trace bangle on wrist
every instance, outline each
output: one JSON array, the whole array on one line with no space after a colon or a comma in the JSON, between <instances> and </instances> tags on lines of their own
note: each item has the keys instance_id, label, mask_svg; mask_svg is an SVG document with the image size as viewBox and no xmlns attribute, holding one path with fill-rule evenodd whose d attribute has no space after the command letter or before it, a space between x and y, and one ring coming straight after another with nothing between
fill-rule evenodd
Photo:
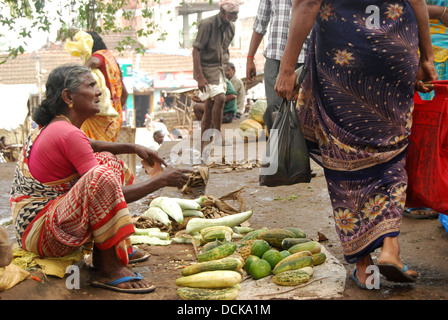
<instances>
[{"instance_id":1,"label":"bangle on wrist","mask_svg":"<svg viewBox=\"0 0 448 320\"><path fill-rule=\"evenodd\" d=\"M252 58L250 59L255 60L255 57L250 55L247 55L247 58Z\"/></svg>"},{"instance_id":2,"label":"bangle on wrist","mask_svg":"<svg viewBox=\"0 0 448 320\"><path fill-rule=\"evenodd\" d=\"M447 6L446 8L445 6L442 14L439 19L440 20L443 18L447 10Z\"/></svg>"}]
</instances>

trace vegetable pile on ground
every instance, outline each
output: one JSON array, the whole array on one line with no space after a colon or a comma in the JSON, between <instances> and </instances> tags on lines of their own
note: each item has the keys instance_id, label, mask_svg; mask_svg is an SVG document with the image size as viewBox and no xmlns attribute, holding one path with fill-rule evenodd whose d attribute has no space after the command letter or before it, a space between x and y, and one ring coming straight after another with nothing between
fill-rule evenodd
<instances>
[{"instance_id":1,"label":"vegetable pile on ground","mask_svg":"<svg viewBox=\"0 0 448 320\"><path fill-rule=\"evenodd\" d=\"M267 105L266 100L258 100L250 107L249 114L249 118L241 122L240 126L241 134L245 142L250 141L248 140L253 139L258 140L261 136L264 130L263 129L265 124L263 119L263 115L266 109Z\"/></svg>"},{"instance_id":2,"label":"vegetable pile on ground","mask_svg":"<svg viewBox=\"0 0 448 320\"><path fill-rule=\"evenodd\" d=\"M326 259L325 253L321 252L321 246L319 242L308 239L303 231L298 228L270 229L263 228L254 231L246 235L240 242L240 251L245 262L244 267L246 273L256 280L272 275L272 281L278 285L287 286L291 286L305 283L309 281L313 274L313 267L324 263Z\"/></svg>"},{"instance_id":3,"label":"vegetable pile on ground","mask_svg":"<svg viewBox=\"0 0 448 320\"><path fill-rule=\"evenodd\" d=\"M174 239L170 239L170 233L173 229L171 224L175 223L179 226L182 226L185 218L194 217L203 217L204 215L201 210L201 205L205 202L205 197L200 197L192 200L190 199L186 199L166 197L161 196L152 200L149 207L141 216L142 220L149 219L150 227L146 226L143 229L140 224L136 223L136 231L134 235L130 237L132 244L169 245Z\"/></svg>"},{"instance_id":4,"label":"vegetable pile on ground","mask_svg":"<svg viewBox=\"0 0 448 320\"><path fill-rule=\"evenodd\" d=\"M187 199L172 197L156 197L148 204L149 208L142 214L138 216L134 216L134 223L135 227L140 229L155 228L161 229L161 231L169 233L171 237L175 237L178 232L184 232L190 219L199 217L200 218L210 219L219 218L239 213L244 210L244 202L240 194L243 187L219 198L209 195L200 196L194 199ZM239 204L237 209L225 200L234 200ZM192 241L187 239L185 242ZM181 239L174 239L181 241Z\"/></svg>"},{"instance_id":5,"label":"vegetable pile on ground","mask_svg":"<svg viewBox=\"0 0 448 320\"><path fill-rule=\"evenodd\" d=\"M240 288L239 284L242 280L242 269L244 264L244 260L240 255L236 253L238 246L234 241L243 237L241 233L247 232L253 229L241 226L241 224L247 221L252 215L253 211L243 212L219 218L212 219L196 218L189 221L186 227L186 233L195 238L202 248L201 252L197 256L197 263L187 266L182 272L182 277L176 279L176 283L179 287L177 291L179 298L186 300L232 300L237 298Z\"/></svg>"},{"instance_id":6,"label":"vegetable pile on ground","mask_svg":"<svg viewBox=\"0 0 448 320\"><path fill-rule=\"evenodd\" d=\"M176 280L179 297L186 300L213 300L236 299L240 288L239 284L242 280L242 269L255 280L272 275L272 281L278 285L287 286L299 285L308 282L313 274L313 267L325 262L326 256L321 250L320 243L307 238L305 233L298 228L271 229L263 228L256 230L246 227L241 227L240 224L250 218L252 211L248 211L223 218L213 219L204 219L198 218L190 220L187 226L187 233L195 238L203 248L197 256L198 262L188 266L182 271L182 276Z\"/></svg>"}]
</instances>

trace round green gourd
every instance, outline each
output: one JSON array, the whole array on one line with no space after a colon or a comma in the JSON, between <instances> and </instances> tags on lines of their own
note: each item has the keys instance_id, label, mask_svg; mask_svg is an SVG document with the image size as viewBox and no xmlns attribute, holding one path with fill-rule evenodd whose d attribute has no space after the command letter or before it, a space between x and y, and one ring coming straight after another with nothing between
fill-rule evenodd
<instances>
[{"instance_id":1,"label":"round green gourd","mask_svg":"<svg viewBox=\"0 0 448 320\"><path fill-rule=\"evenodd\" d=\"M270 250L270 246L269 243L264 240L255 240L251 247L251 255L254 255L259 257L260 259L266 251Z\"/></svg>"},{"instance_id":2,"label":"round green gourd","mask_svg":"<svg viewBox=\"0 0 448 320\"><path fill-rule=\"evenodd\" d=\"M270 249L263 254L262 259L268 261L272 269L277 265L277 263L283 259L283 257L282 255L278 250Z\"/></svg>"},{"instance_id":3,"label":"round green gourd","mask_svg":"<svg viewBox=\"0 0 448 320\"><path fill-rule=\"evenodd\" d=\"M246 259L244 266L244 270L249 274L250 264L251 266L252 262L260 259L262 259L257 256L251 255Z\"/></svg>"},{"instance_id":4,"label":"round green gourd","mask_svg":"<svg viewBox=\"0 0 448 320\"><path fill-rule=\"evenodd\" d=\"M270 264L266 260L260 259L252 262L249 269L249 274L256 280L269 276L272 270Z\"/></svg>"}]
</instances>

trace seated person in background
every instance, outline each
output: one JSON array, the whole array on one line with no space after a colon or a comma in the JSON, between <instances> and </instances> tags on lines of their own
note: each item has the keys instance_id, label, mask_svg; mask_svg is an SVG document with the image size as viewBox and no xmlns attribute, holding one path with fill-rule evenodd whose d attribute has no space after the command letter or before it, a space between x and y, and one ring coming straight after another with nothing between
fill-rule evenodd
<instances>
[{"instance_id":1,"label":"seated person in background","mask_svg":"<svg viewBox=\"0 0 448 320\"><path fill-rule=\"evenodd\" d=\"M0 139L0 152L2 152L5 157L9 160L11 159L13 162L14 160L12 153L12 150L10 149L10 145L6 143L6 137L4 136L3 135Z\"/></svg>"},{"instance_id":2,"label":"seated person in background","mask_svg":"<svg viewBox=\"0 0 448 320\"><path fill-rule=\"evenodd\" d=\"M235 117L237 112L237 94L230 81L226 79L226 83L227 87L226 93L225 104L223 110L223 114L222 123L231 123ZM196 119L199 121L201 120L204 113L205 107L205 103L200 101L200 99L194 96L193 99L196 103L193 108Z\"/></svg>"},{"instance_id":3,"label":"seated person in background","mask_svg":"<svg viewBox=\"0 0 448 320\"><path fill-rule=\"evenodd\" d=\"M155 142L159 144L159 146L163 144L165 135L164 132L162 130L158 130L154 132L153 137Z\"/></svg>"},{"instance_id":4,"label":"seated person in background","mask_svg":"<svg viewBox=\"0 0 448 320\"><path fill-rule=\"evenodd\" d=\"M225 73L226 78L231 82L234 89L237 93L237 111L236 116L237 118L241 118L245 110L244 100L245 98L245 87L243 81L239 78L238 77L237 78L235 65L231 62L230 61L226 68Z\"/></svg>"},{"instance_id":5,"label":"seated person in background","mask_svg":"<svg viewBox=\"0 0 448 320\"><path fill-rule=\"evenodd\" d=\"M24 145L25 151L19 158L12 185L10 203L17 242L20 247L43 257L62 257L80 249L83 245L93 243L92 261L94 273L91 285L110 290L132 293L145 293L154 291L155 287L140 275L127 268L128 264L142 261L149 257L144 251L138 250L131 245L129 238L136 231L127 204L140 199L157 190L166 186L181 188L188 181L187 170L180 170L170 167L152 150L143 146L130 143L116 143L89 139L80 128L85 120L100 111L99 105L101 92L98 88L89 68L78 65L65 65L55 69L50 73L46 85L46 95L33 116L39 127L31 133ZM152 166L162 165L166 167L159 175L133 185L134 176L129 168L115 155L134 153Z\"/></svg>"},{"instance_id":6,"label":"seated person in background","mask_svg":"<svg viewBox=\"0 0 448 320\"><path fill-rule=\"evenodd\" d=\"M164 122L164 118L160 118L153 121L153 125L156 131L162 131L162 132L164 135L165 136L169 135L169 131L168 131L167 127Z\"/></svg>"}]
</instances>

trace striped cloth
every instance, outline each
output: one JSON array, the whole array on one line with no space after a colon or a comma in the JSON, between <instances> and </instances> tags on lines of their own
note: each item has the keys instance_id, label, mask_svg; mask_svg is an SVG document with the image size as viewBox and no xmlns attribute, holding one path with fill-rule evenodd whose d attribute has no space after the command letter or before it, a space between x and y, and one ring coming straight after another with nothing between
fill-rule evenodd
<instances>
[{"instance_id":1,"label":"striped cloth","mask_svg":"<svg viewBox=\"0 0 448 320\"><path fill-rule=\"evenodd\" d=\"M293 1L291 0L260 0L257 15L254 23L253 30L261 35L265 35L269 27L270 32L268 36L268 44L265 50L264 54L266 58L277 60L281 60L285 49L289 30L289 24ZM299 56L298 63L304 63L307 46L305 43Z\"/></svg>"}]
</instances>

